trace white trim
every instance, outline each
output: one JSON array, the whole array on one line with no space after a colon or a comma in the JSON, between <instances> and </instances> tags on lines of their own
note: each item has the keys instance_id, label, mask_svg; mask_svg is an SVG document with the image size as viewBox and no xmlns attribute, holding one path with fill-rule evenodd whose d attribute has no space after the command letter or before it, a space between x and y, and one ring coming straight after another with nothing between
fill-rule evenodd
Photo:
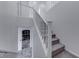
<instances>
[{"instance_id":1,"label":"white trim","mask_svg":"<svg viewBox=\"0 0 79 59\"><path fill-rule=\"evenodd\" d=\"M33 32L34 28L32 26L31 32L32 30L31 36L32 34L32 58L34 58L34 51L33 48L34 50L33 43L33 34L34 30Z\"/></svg>"},{"instance_id":2,"label":"white trim","mask_svg":"<svg viewBox=\"0 0 79 59\"><path fill-rule=\"evenodd\" d=\"M18 51L21 51L22 49L22 36L21 38L22 34L21 35L22 28L18 28L18 41L17 39L18 45Z\"/></svg>"},{"instance_id":3,"label":"white trim","mask_svg":"<svg viewBox=\"0 0 79 59\"><path fill-rule=\"evenodd\" d=\"M9 53L12 53L17 54L19 52L17 51L12 51L0 49L0 51L3 53L7 53L5 52Z\"/></svg>"},{"instance_id":4,"label":"white trim","mask_svg":"<svg viewBox=\"0 0 79 59\"><path fill-rule=\"evenodd\" d=\"M65 50L72 54L73 55L79 58L79 55L76 53L66 48Z\"/></svg>"}]
</instances>

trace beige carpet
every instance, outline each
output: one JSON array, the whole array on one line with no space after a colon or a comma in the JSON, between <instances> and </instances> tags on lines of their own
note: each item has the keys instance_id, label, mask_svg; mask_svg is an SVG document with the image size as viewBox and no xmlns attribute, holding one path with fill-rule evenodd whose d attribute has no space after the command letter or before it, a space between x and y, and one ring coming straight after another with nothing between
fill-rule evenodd
<instances>
[{"instance_id":1,"label":"beige carpet","mask_svg":"<svg viewBox=\"0 0 79 59\"><path fill-rule=\"evenodd\" d=\"M73 55L66 51L63 52L55 56L55 58L77 58L77 57Z\"/></svg>"}]
</instances>

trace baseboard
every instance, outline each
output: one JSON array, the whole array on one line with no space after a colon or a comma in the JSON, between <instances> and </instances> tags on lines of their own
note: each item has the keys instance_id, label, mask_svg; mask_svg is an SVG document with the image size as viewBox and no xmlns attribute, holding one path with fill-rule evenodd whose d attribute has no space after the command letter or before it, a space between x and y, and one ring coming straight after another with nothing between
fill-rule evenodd
<instances>
[{"instance_id":1,"label":"baseboard","mask_svg":"<svg viewBox=\"0 0 79 59\"><path fill-rule=\"evenodd\" d=\"M1 50L0 48L0 52L3 53L10 53L17 54L18 52L6 51L8 50Z\"/></svg>"},{"instance_id":2,"label":"baseboard","mask_svg":"<svg viewBox=\"0 0 79 59\"><path fill-rule=\"evenodd\" d=\"M72 51L67 49L65 49L66 51L78 58L79 58L79 55Z\"/></svg>"}]
</instances>

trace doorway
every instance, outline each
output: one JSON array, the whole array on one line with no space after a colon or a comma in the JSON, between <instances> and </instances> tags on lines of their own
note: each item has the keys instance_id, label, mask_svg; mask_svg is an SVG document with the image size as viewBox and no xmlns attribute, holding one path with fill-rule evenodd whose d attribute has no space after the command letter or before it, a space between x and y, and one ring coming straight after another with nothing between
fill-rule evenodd
<instances>
[{"instance_id":1,"label":"doorway","mask_svg":"<svg viewBox=\"0 0 79 59\"><path fill-rule=\"evenodd\" d=\"M18 28L18 50L19 52L18 57L32 57L32 51L33 53L32 49L33 45L32 47L32 41L33 43L32 38L33 40L32 35L32 28L28 27L26 28Z\"/></svg>"}]
</instances>

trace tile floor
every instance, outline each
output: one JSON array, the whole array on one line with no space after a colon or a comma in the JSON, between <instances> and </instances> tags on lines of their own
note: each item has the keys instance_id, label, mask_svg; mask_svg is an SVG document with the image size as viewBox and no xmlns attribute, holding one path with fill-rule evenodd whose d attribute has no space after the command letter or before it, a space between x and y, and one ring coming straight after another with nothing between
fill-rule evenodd
<instances>
[{"instance_id":1,"label":"tile floor","mask_svg":"<svg viewBox=\"0 0 79 59\"><path fill-rule=\"evenodd\" d=\"M26 48L24 49L18 53L0 53L0 58L31 58L32 56L32 49L30 48Z\"/></svg>"},{"instance_id":2,"label":"tile floor","mask_svg":"<svg viewBox=\"0 0 79 59\"><path fill-rule=\"evenodd\" d=\"M27 41L23 41L23 47L22 51L21 51L17 53L11 53L7 52L7 53L4 52L0 52L0 58L31 58L32 56L32 48L30 46L30 40L25 40Z\"/></svg>"}]
</instances>

